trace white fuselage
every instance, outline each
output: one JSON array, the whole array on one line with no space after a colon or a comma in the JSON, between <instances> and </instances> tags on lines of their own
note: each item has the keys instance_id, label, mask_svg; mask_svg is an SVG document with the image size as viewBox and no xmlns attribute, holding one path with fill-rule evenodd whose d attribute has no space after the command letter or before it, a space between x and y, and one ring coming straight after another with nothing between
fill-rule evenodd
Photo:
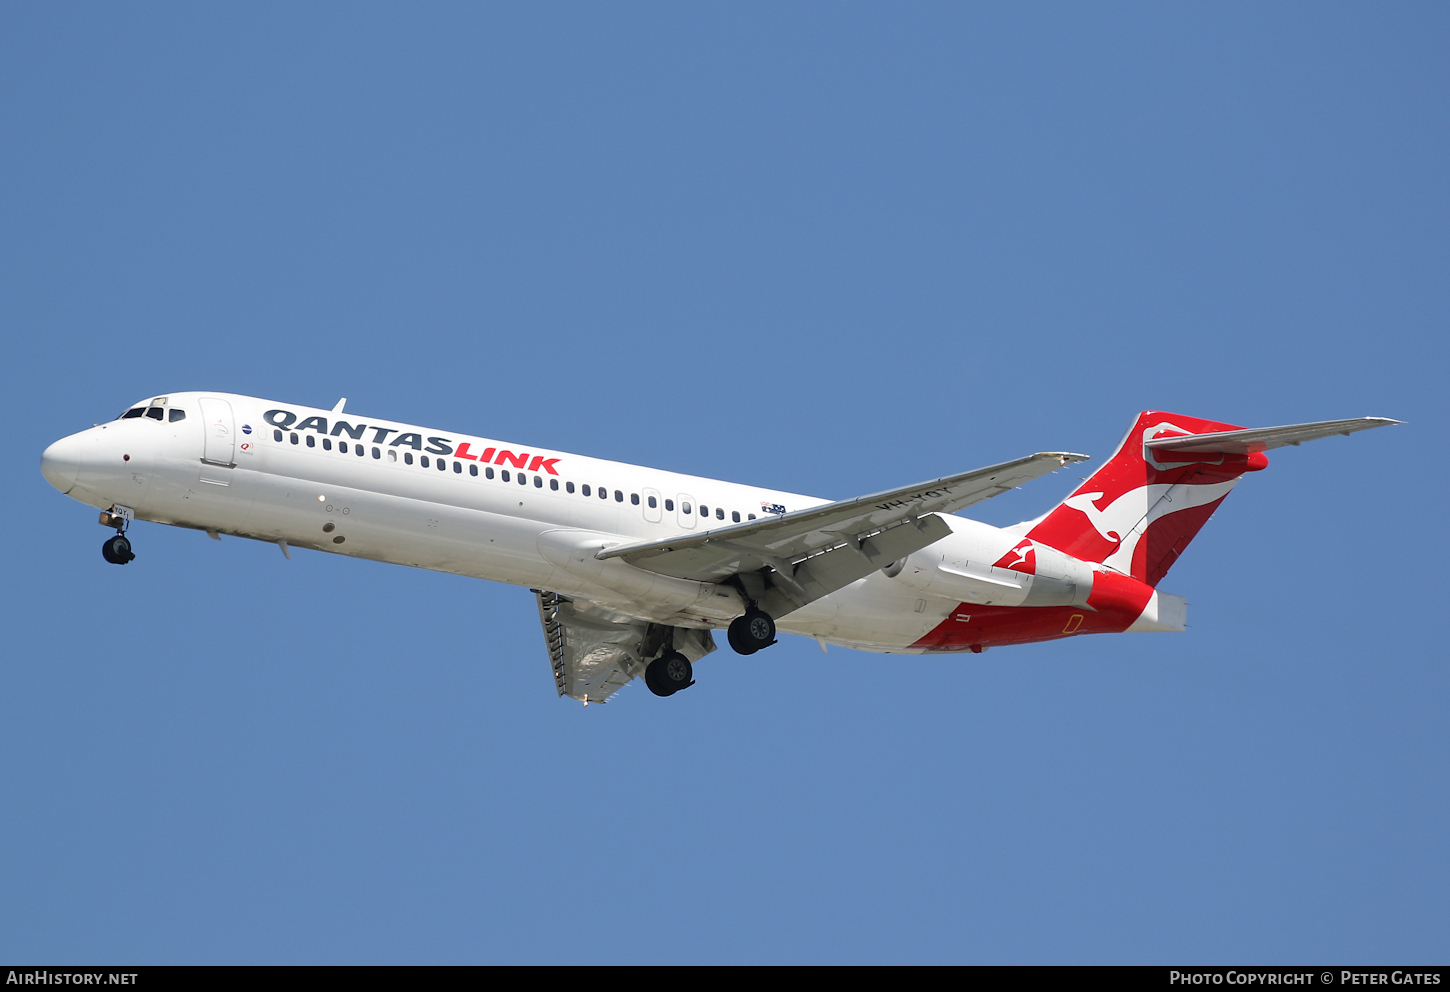
<instances>
[{"instance_id":1,"label":"white fuselage","mask_svg":"<svg viewBox=\"0 0 1450 992\"><path fill-rule=\"evenodd\" d=\"M509 583L592 601L624 615L687 627L722 627L746 608L735 588L649 573L618 560L598 561L592 551L623 542L657 540L826 502L821 499L381 420L222 393L174 393L165 398L162 420L145 414L102 424L62 440L46 452L43 469L55 487L94 507L128 507L137 519ZM1092 567L1062 555L1052 579L1040 565L1037 577L990 567L1020 540L1021 533L947 515L952 534L885 574L877 572L778 620L780 630L876 651L906 651L967 601L1006 606L1085 602Z\"/></svg>"}]
</instances>

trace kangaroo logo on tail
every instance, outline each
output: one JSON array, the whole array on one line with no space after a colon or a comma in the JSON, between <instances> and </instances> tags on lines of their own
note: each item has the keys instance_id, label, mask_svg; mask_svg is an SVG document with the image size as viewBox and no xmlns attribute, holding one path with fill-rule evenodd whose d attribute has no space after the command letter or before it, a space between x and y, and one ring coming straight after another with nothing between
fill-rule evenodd
<instances>
[{"instance_id":1,"label":"kangaroo logo on tail","mask_svg":"<svg viewBox=\"0 0 1450 992\"><path fill-rule=\"evenodd\" d=\"M1081 493L1064 500L1063 505L1083 513L1098 533L1106 540L1116 543L1121 542L1126 529L1124 522L1130 527L1137 519L1126 519L1132 511L1125 503L1133 497L1138 497L1134 502L1142 503L1141 494L1146 490L1139 488L1128 493L1111 503L1106 510L1100 509L1094 503L1105 495L1101 492ZM1141 511L1137 518L1141 519Z\"/></svg>"},{"instance_id":2,"label":"kangaroo logo on tail","mask_svg":"<svg viewBox=\"0 0 1450 992\"><path fill-rule=\"evenodd\" d=\"M1222 498L1238 482L1236 478L1213 484L1171 485L1158 484L1134 489L1115 500L1105 509L1099 509L1093 502L1102 497L1103 493L1082 493L1068 498L1062 505L1083 513L1100 536L1118 547L1100 561L1126 573L1131 570L1134 553L1143 535L1154 522L1173 513L1213 503Z\"/></svg>"}]
</instances>

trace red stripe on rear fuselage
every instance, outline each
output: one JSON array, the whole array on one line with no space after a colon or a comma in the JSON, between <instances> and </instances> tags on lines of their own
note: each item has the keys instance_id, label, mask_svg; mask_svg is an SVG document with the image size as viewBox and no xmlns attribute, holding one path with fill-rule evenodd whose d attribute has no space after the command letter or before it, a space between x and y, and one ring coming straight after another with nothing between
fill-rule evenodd
<instances>
[{"instance_id":1,"label":"red stripe on rear fuselage","mask_svg":"<svg viewBox=\"0 0 1450 992\"><path fill-rule=\"evenodd\" d=\"M978 604L962 603L939 625L910 647L925 651L979 651L988 647L1040 642L1081 634L1123 632L1141 616L1154 591L1143 582L1113 571L1096 572L1087 607L1064 606L1038 607L985 606Z\"/></svg>"}]
</instances>

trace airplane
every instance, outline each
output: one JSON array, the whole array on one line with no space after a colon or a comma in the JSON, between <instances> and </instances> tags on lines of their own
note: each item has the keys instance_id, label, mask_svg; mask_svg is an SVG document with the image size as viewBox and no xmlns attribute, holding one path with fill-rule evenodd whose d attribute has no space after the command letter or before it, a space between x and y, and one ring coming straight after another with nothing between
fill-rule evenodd
<instances>
[{"instance_id":1,"label":"airplane","mask_svg":"<svg viewBox=\"0 0 1450 992\"><path fill-rule=\"evenodd\" d=\"M41 473L61 493L101 510L100 523L116 532L102 544L105 561L124 565L135 558L127 529L137 519L277 544L284 556L303 548L515 584L533 590L557 693L585 703L601 703L636 677L661 698L694 685L694 665L715 649L713 631L723 628L734 651L750 655L775 644L778 630L836 645L884 653L970 652L1096 633L1185 631L1186 601L1156 587L1241 477L1268 467L1267 449L1398 423L1386 418L1362 418L1254 429L1161 411L1142 411L1111 457L1059 504L1033 520L999 528L958 515L959 511L1089 456L1070 452L1045 452L859 498L833 501L345 413L345 398L328 410L221 392L182 392L142 399L115 419L56 441L42 453Z\"/></svg>"}]
</instances>

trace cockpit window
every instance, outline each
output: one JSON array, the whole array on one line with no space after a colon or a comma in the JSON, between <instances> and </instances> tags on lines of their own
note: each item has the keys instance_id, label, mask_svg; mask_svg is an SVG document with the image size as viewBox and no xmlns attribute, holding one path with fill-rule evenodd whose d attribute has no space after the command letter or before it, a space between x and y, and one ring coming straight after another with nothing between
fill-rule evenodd
<instances>
[{"instance_id":1,"label":"cockpit window","mask_svg":"<svg viewBox=\"0 0 1450 992\"><path fill-rule=\"evenodd\" d=\"M149 418L161 422L169 421L174 423L185 419L185 411L168 407L169 397L157 397L146 403L125 410L117 419Z\"/></svg>"}]
</instances>

